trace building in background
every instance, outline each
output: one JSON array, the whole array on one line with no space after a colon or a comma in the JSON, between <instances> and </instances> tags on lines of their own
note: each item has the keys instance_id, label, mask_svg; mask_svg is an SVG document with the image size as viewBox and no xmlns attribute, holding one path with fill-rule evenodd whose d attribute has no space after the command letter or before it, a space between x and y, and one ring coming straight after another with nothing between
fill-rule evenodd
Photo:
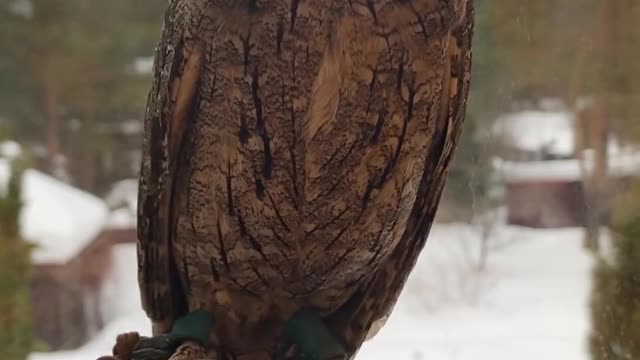
<instances>
[{"instance_id":1,"label":"building in background","mask_svg":"<svg viewBox=\"0 0 640 360\"><path fill-rule=\"evenodd\" d=\"M583 172L589 173L594 169L593 152L588 149L583 152L583 161L576 159L575 138L572 113L561 110L546 111L542 110L532 111L528 110L504 115L497 120L492 135L498 138L503 146L500 158L494 160L494 168L504 187L503 200L507 210L507 220L509 224L538 228L554 228L584 226L586 222L586 198L583 183ZM627 188L634 178L640 175L640 152L636 148L620 146L615 139L610 139L608 146L608 172L610 188L616 191ZM610 215L605 212L603 222L608 223Z\"/></svg>"},{"instance_id":2,"label":"building in background","mask_svg":"<svg viewBox=\"0 0 640 360\"><path fill-rule=\"evenodd\" d=\"M109 314L105 314L101 303L104 298L105 282L112 266L112 250L116 244L135 243L135 194L130 182L116 183L105 200L76 188L36 170L26 169L22 181L22 195L24 206L20 215L20 230L23 238L32 243L34 247L32 254L33 272L31 288L32 312L35 336L51 350L72 349L83 344L109 321ZM19 147L4 142L0 148L0 185L6 184L10 177L11 168L9 159L19 153Z\"/></svg>"},{"instance_id":3,"label":"building in background","mask_svg":"<svg viewBox=\"0 0 640 360\"><path fill-rule=\"evenodd\" d=\"M491 139L501 144L501 148L498 152L502 158L506 160L523 162L534 161L541 161L574 158L575 140L573 128L573 117L569 112L559 109L553 110L528 110L506 114L498 118L491 129Z\"/></svg>"}]
</instances>

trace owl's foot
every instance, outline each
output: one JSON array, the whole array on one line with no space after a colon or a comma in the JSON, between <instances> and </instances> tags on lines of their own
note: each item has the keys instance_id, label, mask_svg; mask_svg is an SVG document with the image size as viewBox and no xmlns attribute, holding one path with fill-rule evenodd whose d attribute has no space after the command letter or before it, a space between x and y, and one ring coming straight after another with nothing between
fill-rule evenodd
<instances>
[{"instance_id":1,"label":"owl's foot","mask_svg":"<svg viewBox=\"0 0 640 360\"><path fill-rule=\"evenodd\" d=\"M209 336L214 324L214 320L210 313L200 310L188 314L176 320L170 333L147 338L140 338L132 353L131 360L166 360L172 357L179 347L188 342L199 344L205 349L209 343Z\"/></svg>"},{"instance_id":2,"label":"owl's foot","mask_svg":"<svg viewBox=\"0 0 640 360\"><path fill-rule=\"evenodd\" d=\"M285 338L292 344L297 345L306 360L339 360L346 359L347 355L346 351L338 339L330 330L326 325L318 312L307 309L303 309L294 314L285 324Z\"/></svg>"}]
</instances>

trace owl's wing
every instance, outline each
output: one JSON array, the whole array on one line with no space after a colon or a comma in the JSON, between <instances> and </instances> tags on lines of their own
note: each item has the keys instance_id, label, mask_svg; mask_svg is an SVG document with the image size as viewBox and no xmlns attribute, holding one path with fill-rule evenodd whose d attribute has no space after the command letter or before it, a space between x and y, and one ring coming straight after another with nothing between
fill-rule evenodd
<instances>
[{"instance_id":1,"label":"owl's wing","mask_svg":"<svg viewBox=\"0 0 640 360\"><path fill-rule=\"evenodd\" d=\"M356 291L349 301L328 319L331 327L341 336L351 353L355 353L362 342L368 337L369 333L377 331L391 312L421 251L425 245L437 208L445 181L448 167L462 128L465 113L469 82L471 59L471 41L473 25L473 0L463 0L466 4L463 17L455 28L450 32L448 42L449 46L447 68L444 72L440 122L432 145L427 158L427 162L413 209L405 231L400 241L389 257L374 275Z\"/></svg>"},{"instance_id":2,"label":"owl's wing","mask_svg":"<svg viewBox=\"0 0 640 360\"><path fill-rule=\"evenodd\" d=\"M153 322L155 334L167 332L174 319L185 313L186 307L185 294L181 286L173 261L171 242L175 226L175 220L171 209L178 195L174 191L180 164L182 141L189 125L190 113L196 98L196 93L203 63L203 46L192 40L185 40L184 35L174 30L179 28L165 22L165 31L156 52L154 63L154 82L148 97L144 126L144 138L138 202L138 277L143 307ZM167 18L168 23L176 19Z\"/></svg>"}]
</instances>

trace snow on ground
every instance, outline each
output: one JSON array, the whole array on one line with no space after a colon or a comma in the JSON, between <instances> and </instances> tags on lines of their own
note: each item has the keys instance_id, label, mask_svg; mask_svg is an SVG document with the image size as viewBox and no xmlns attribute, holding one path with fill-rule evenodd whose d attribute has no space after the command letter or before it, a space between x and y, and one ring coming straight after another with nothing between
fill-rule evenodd
<instances>
[{"instance_id":1,"label":"snow on ground","mask_svg":"<svg viewBox=\"0 0 640 360\"><path fill-rule=\"evenodd\" d=\"M26 169L22 181L22 198L24 205L20 215L20 224L21 236L36 245L32 257L33 261L37 264L56 264L65 262L75 255L94 238L103 228L108 212L107 207L101 199L81 190L75 188L43 173L32 169ZM10 163L5 159L0 159L0 185L5 188L11 173Z\"/></svg>"},{"instance_id":2,"label":"snow on ground","mask_svg":"<svg viewBox=\"0 0 640 360\"><path fill-rule=\"evenodd\" d=\"M498 227L487 242L490 251L485 272L477 271L480 237L479 229L463 224L435 225L424 251L391 318L376 337L365 344L359 355L359 359L372 360L393 358L397 360L537 360L544 359L587 360L586 339L588 331L588 301L592 260L581 247L582 233L580 229L554 230L534 230L512 227ZM93 341L76 351L47 354L33 354L29 360L85 360L108 354L117 334L135 329L147 334L149 325L139 306L136 279L135 249L133 245L120 245L113 254L118 258L117 269L104 291L109 306L105 310L114 320Z\"/></svg>"},{"instance_id":3,"label":"snow on ground","mask_svg":"<svg viewBox=\"0 0 640 360\"><path fill-rule=\"evenodd\" d=\"M438 284L439 271L431 272L429 263L434 257L446 262L446 252L455 246L443 242L454 242L464 228L436 227L408 287L394 314L375 340L364 347L360 354L362 360L387 359L392 355L397 359L467 360L537 360L544 359L587 360L586 341L589 325L588 316L591 258L581 247L582 230L529 230L518 228L501 229L499 237L503 242L494 244L499 250L489 254L487 275L471 275L463 288L478 285L479 289L451 301L441 303L437 310L417 317L419 298L430 298L430 293L416 286L419 279L433 283L433 290L450 288L450 285ZM443 265L440 271L447 271Z\"/></svg>"},{"instance_id":4,"label":"snow on ground","mask_svg":"<svg viewBox=\"0 0 640 360\"><path fill-rule=\"evenodd\" d=\"M137 281L136 244L122 244L114 246L113 253L113 269L105 283L102 292L102 302L107 305L101 310L105 320L108 324L97 336L78 350L50 353L32 354L29 360L89 360L98 358L99 356L111 354L111 349L118 334L131 331L137 331L143 334L150 334L150 324L141 309Z\"/></svg>"},{"instance_id":5,"label":"snow on ground","mask_svg":"<svg viewBox=\"0 0 640 360\"><path fill-rule=\"evenodd\" d=\"M144 317L141 312L137 311L141 308L141 302L139 294L137 290L137 268L136 249L135 244L123 244L116 245L112 251L113 260L112 265L112 270L105 281L101 293L101 303L106 305L101 309L104 322L109 322L116 320L124 314L128 314L134 312L138 312Z\"/></svg>"}]
</instances>

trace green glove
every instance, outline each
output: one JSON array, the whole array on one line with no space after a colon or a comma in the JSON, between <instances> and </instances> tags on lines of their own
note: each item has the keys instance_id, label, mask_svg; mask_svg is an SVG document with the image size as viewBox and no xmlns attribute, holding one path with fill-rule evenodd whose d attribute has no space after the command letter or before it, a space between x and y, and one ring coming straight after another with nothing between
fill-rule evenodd
<instances>
[{"instance_id":1,"label":"green glove","mask_svg":"<svg viewBox=\"0 0 640 360\"><path fill-rule=\"evenodd\" d=\"M214 320L210 313L202 310L198 310L176 320L170 333L153 337L140 339L133 352L132 360L168 360L175 352L179 346L188 341L193 341L198 343L205 347L209 346L209 336L214 324Z\"/></svg>"},{"instance_id":2,"label":"green glove","mask_svg":"<svg viewBox=\"0 0 640 360\"><path fill-rule=\"evenodd\" d=\"M337 338L330 331L319 314L313 310L303 309L294 314L287 322L284 330L286 339L292 344L296 344L300 348L305 360L317 360L346 359L347 352Z\"/></svg>"}]
</instances>

